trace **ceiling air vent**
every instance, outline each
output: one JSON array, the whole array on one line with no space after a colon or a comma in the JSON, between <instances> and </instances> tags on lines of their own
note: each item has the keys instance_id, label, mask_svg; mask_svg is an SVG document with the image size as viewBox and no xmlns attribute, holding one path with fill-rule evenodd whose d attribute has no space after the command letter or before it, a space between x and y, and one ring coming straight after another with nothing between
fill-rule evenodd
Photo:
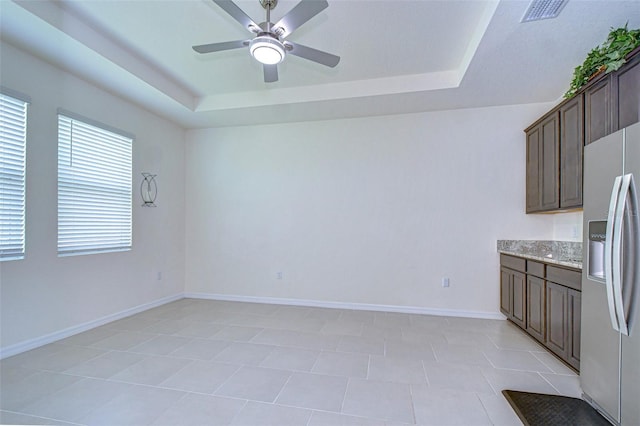
<instances>
[{"instance_id":1,"label":"ceiling air vent","mask_svg":"<svg viewBox=\"0 0 640 426\"><path fill-rule=\"evenodd\" d=\"M533 0L527 10L521 21L522 22L528 22L547 19L556 18L564 7L568 0Z\"/></svg>"}]
</instances>

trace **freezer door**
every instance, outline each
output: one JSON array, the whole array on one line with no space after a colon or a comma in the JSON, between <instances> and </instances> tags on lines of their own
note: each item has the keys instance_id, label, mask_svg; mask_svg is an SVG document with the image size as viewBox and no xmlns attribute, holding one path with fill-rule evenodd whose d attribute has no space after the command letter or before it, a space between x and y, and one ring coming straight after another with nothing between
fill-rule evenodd
<instances>
[{"instance_id":1,"label":"freezer door","mask_svg":"<svg viewBox=\"0 0 640 426\"><path fill-rule=\"evenodd\" d=\"M613 329L609 309L607 293L603 279L589 278L587 268L583 268L582 295L581 336L581 366L580 379L583 392L603 411L616 422L620 422L620 333ZM623 141L621 130L586 146L584 156L584 204L583 208L585 241L583 247L587 248L585 265L589 265L590 256L598 255L589 249L589 223L595 221L607 221L610 201L615 178L623 173Z\"/></svg>"},{"instance_id":2,"label":"freezer door","mask_svg":"<svg viewBox=\"0 0 640 426\"><path fill-rule=\"evenodd\" d=\"M622 367L621 396L622 402L621 425L640 425L640 319L640 275L640 253L629 253L628 249L626 254L634 258L626 257L625 261L631 264L636 268L629 268L628 273L635 273L635 279L632 287L627 289L631 294L627 293L631 298L625 302L627 309L635 309L630 313L629 324L629 336L622 336ZM633 175L636 183L636 187L640 186L640 123L626 128L625 153L625 173ZM635 238L640 238L637 229Z\"/></svg>"}]
</instances>

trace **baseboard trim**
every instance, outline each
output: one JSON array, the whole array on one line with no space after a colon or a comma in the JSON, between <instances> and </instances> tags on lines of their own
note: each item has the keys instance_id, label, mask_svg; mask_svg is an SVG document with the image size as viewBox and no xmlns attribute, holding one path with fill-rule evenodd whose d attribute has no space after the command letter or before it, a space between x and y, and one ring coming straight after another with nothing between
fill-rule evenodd
<instances>
[{"instance_id":1,"label":"baseboard trim","mask_svg":"<svg viewBox=\"0 0 640 426\"><path fill-rule=\"evenodd\" d=\"M167 303L182 299L184 298L184 294L180 293L175 295L169 296L147 303L140 305L112 314L84 323L42 336L24 341L4 348L0 348L0 360L41 346L58 341L76 334L95 328L113 321L121 319Z\"/></svg>"},{"instance_id":2,"label":"baseboard trim","mask_svg":"<svg viewBox=\"0 0 640 426\"><path fill-rule=\"evenodd\" d=\"M188 292L183 295L186 298L257 303L288 305L326 308L360 310L400 313L421 314L428 315L471 318L505 320L505 316L498 312L471 311L461 310L443 309L412 306L391 305L356 303L312 300L285 298L263 297L221 294Z\"/></svg>"}]
</instances>

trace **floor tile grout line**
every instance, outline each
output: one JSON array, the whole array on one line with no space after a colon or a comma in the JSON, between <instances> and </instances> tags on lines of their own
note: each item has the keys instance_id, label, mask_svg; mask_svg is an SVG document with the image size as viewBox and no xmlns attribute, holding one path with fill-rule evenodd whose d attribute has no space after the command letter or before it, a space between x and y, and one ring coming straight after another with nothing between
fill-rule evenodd
<instances>
[{"instance_id":1,"label":"floor tile grout line","mask_svg":"<svg viewBox=\"0 0 640 426\"><path fill-rule=\"evenodd\" d=\"M431 385L424 360L421 360L421 363L424 377L426 381L427 386L431 387Z\"/></svg>"},{"instance_id":2,"label":"floor tile grout line","mask_svg":"<svg viewBox=\"0 0 640 426\"><path fill-rule=\"evenodd\" d=\"M562 392L553 385L553 383L552 383L544 377L541 372L537 372L538 376L539 376L555 390L558 394L558 395L562 395Z\"/></svg>"},{"instance_id":3,"label":"floor tile grout line","mask_svg":"<svg viewBox=\"0 0 640 426\"><path fill-rule=\"evenodd\" d=\"M487 408L480 397L481 396L477 393L479 392L474 392L474 393L484 412L491 425L495 425L494 421L493 421L489 412Z\"/></svg>"},{"instance_id":4,"label":"floor tile grout line","mask_svg":"<svg viewBox=\"0 0 640 426\"><path fill-rule=\"evenodd\" d=\"M483 368L479 368L480 372L480 373L488 384L494 393L494 395L500 395L500 392L496 390L496 388L489 378L487 376Z\"/></svg>"},{"instance_id":5,"label":"floor tile grout line","mask_svg":"<svg viewBox=\"0 0 640 426\"><path fill-rule=\"evenodd\" d=\"M111 383L115 383L148 388L154 388L156 389L173 391L185 393L191 393L200 395L215 396L217 397L243 400L245 399L226 395L219 395L214 393L223 385L238 371L246 365L232 364L226 364L238 367L229 378L219 385L215 390L210 393L183 389L175 387L161 386L169 378L173 376L173 374L165 379L157 385L145 383L132 382L110 378L103 378L62 373L58 373L86 379L99 380ZM78 382L74 382L69 385L71 385ZM281 371L287 371L286 369Z\"/></svg>"},{"instance_id":6,"label":"floor tile grout line","mask_svg":"<svg viewBox=\"0 0 640 426\"><path fill-rule=\"evenodd\" d=\"M411 403L411 409L413 420L413 424L417 424L416 406L414 394L414 385L410 384L409 386L408 384ZM424 361L423 364L423 371L424 369ZM426 370L425 372L425 378L426 376Z\"/></svg>"},{"instance_id":7,"label":"floor tile grout line","mask_svg":"<svg viewBox=\"0 0 640 426\"><path fill-rule=\"evenodd\" d=\"M278 393L271 403L275 404L278 399L287 385L291 380L293 376L295 373L290 371L289 376L286 381L280 389Z\"/></svg>"},{"instance_id":8,"label":"floor tile grout line","mask_svg":"<svg viewBox=\"0 0 640 426\"><path fill-rule=\"evenodd\" d=\"M346 401L346 397L349 390L349 387L353 379L351 377L347 377L347 381L341 403L340 408L340 413L343 414L347 414L345 413L344 412L344 406Z\"/></svg>"},{"instance_id":9,"label":"floor tile grout line","mask_svg":"<svg viewBox=\"0 0 640 426\"><path fill-rule=\"evenodd\" d=\"M84 426L84 424L60 419L51 417L41 416L33 414L30 414L26 412L12 410L0 409L0 413L1 412L16 414L31 417L37 418L45 420L51 420L64 423L65 424L75 425L80 426Z\"/></svg>"},{"instance_id":10,"label":"floor tile grout line","mask_svg":"<svg viewBox=\"0 0 640 426\"><path fill-rule=\"evenodd\" d=\"M20 409L23 410L27 407L38 404L42 400L46 398L54 397L73 385L90 379L83 376L77 376L69 375L75 377L79 377L80 379L65 385L60 388L49 394L44 395L27 404ZM43 417L34 414L30 414L23 412L27 415L38 417ZM62 373L42 370L44 372L58 374ZM55 420L66 421L67 420L57 419Z\"/></svg>"},{"instance_id":11,"label":"floor tile grout line","mask_svg":"<svg viewBox=\"0 0 640 426\"><path fill-rule=\"evenodd\" d=\"M536 355L536 352L531 352L533 356L550 370L549 374L554 374L560 376L573 377L578 375L572 372L574 374L565 374L556 372L555 370L542 359ZM570 370L570 368L563 365L567 370ZM538 352L541 353L545 353L543 352ZM557 362L560 363L560 361Z\"/></svg>"}]
</instances>

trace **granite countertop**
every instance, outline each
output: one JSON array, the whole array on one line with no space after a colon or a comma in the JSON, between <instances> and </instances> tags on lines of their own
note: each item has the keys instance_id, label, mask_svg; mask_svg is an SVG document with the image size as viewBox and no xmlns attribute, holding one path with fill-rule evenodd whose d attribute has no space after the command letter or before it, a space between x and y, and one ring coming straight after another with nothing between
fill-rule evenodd
<instances>
[{"instance_id":1,"label":"granite countertop","mask_svg":"<svg viewBox=\"0 0 640 426\"><path fill-rule=\"evenodd\" d=\"M497 245L497 251L504 254L518 256L539 261L578 269L582 269L582 242L554 241L524 240L498 240Z\"/></svg>"}]
</instances>

